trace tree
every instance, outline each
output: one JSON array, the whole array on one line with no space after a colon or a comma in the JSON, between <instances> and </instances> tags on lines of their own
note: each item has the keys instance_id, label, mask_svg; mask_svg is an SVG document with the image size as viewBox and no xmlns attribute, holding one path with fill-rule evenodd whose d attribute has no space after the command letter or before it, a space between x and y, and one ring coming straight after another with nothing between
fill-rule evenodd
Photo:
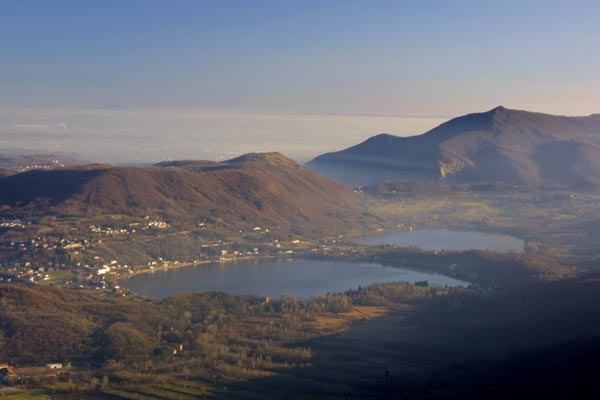
<instances>
[{"instance_id":1,"label":"tree","mask_svg":"<svg viewBox=\"0 0 600 400\"><path fill-rule=\"evenodd\" d=\"M146 335L140 331L132 324L128 322L115 322L105 332L105 358L134 363L140 362L150 358L153 351L156 347L156 343L152 343L150 335Z\"/></svg>"}]
</instances>

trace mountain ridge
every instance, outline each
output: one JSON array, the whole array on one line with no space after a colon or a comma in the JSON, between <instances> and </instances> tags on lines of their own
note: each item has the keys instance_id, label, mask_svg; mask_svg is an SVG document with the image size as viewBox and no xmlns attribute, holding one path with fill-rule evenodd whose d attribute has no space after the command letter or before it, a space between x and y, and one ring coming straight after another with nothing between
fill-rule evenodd
<instances>
[{"instance_id":1,"label":"mountain ridge","mask_svg":"<svg viewBox=\"0 0 600 400\"><path fill-rule=\"evenodd\" d=\"M600 113L582 117L572 117L509 109L501 106L485 112L469 114L452 119L420 135L405 137L383 134L376 135L358 144L341 151L323 154L310 161L307 166L322 174L349 184L371 184L381 180L413 180L431 182L499 182L539 187L544 186L554 187L600 185ZM570 147L565 157L561 151L554 151L555 161L569 173L555 176L550 172L541 147L553 143L559 143L574 140L584 145L578 151L585 162L577 162ZM566 174L572 182L565 183Z\"/></svg>"},{"instance_id":2,"label":"mountain ridge","mask_svg":"<svg viewBox=\"0 0 600 400\"><path fill-rule=\"evenodd\" d=\"M54 170L34 170L0 178L0 203L7 213L47 212L78 216L87 216L113 214L127 214L143 216L149 213L156 213L169 220L222 220L233 226L278 226L284 229L295 228L308 231L325 231L349 227L348 216L363 213L362 197L348 187L322 176L277 153L269 153L265 155L252 154L221 162L195 161L191 160L163 162L149 167L135 167L94 164L67 167Z\"/></svg>"}]
</instances>

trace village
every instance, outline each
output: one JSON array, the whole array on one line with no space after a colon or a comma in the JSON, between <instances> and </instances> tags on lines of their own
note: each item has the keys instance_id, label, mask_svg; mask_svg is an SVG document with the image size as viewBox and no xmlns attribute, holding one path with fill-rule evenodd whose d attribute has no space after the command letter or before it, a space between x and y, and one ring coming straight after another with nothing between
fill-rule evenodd
<instances>
[{"instance_id":1,"label":"village","mask_svg":"<svg viewBox=\"0 0 600 400\"><path fill-rule=\"evenodd\" d=\"M225 235L214 235L216 227L204 222L197 222L194 230L177 231L169 222L162 219L146 216L141 220L126 222L122 221L118 224L91 224L71 229L62 235L55 231L41 228L34 223L17 220L0 220L0 233L11 238L0 243L0 283L26 282L41 285L56 284L71 288L98 290L125 296L126 291L121 288L119 281L133 275L214 262L233 262L237 260L260 258L329 256L333 254L343 256L357 251L352 245L343 243L343 237L326 238L317 240L296 235L284 239L273 233L276 228L256 226ZM142 242L146 243L167 238L188 237L194 232L195 250L192 257L176 258L162 255L131 261L120 260L118 255L105 251L114 243L133 245Z\"/></svg>"}]
</instances>

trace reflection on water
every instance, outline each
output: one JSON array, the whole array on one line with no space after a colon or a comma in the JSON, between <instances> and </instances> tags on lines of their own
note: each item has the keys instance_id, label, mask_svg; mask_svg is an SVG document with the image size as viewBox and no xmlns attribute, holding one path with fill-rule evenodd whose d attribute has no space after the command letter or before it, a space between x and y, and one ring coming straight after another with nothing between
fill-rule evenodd
<instances>
[{"instance_id":1,"label":"reflection on water","mask_svg":"<svg viewBox=\"0 0 600 400\"><path fill-rule=\"evenodd\" d=\"M418 246L424 249L431 250L469 250L474 249L500 251L523 251L524 245L523 241L514 237L507 235L475 231L456 231L445 229L423 229L425 230L404 231L360 238L355 241L359 244L372 245L391 244L401 246Z\"/></svg>"},{"instance_id":2,"label":"reflection on water","mask_svg":"<svg viewBox=\"0 0 600 400\"><path fill-rule=\"evenodd\" d=\"M121 282L122 285L137 292L154 297L161 298L181 293L196 291L220 291L232 294L252 294L276 297L281 295L288 294L305 297L317 294L340 292L372 284L399 281L415 282L420 281L427 281L431 284L454 286L468 286L465 282L440 275L418 272L374 264L316 260L244 260L239 262L207 264L136 276Z\"/></svg>"}]
</instances>

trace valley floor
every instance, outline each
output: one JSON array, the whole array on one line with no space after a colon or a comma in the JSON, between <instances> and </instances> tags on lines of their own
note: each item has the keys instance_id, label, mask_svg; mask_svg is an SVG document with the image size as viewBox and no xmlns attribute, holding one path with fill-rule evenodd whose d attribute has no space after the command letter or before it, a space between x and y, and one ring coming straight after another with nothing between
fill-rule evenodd
<instances>
[{"instance_id":1,"label":"valley floor","mask_svg":"<svg viewBox=\"0 0 600 400\"><path fill-rule=\"evenodd\" d=\"M7 399L225 399L382 399L453 398L566 398L588 391L599 393L594 356L600 351L600 278L596 272L600 225L598 196L563 193L529 193L522 191L509 198L498 193L458 192L448 196L407 197L381 196L370 203L385 220L380 230L447 226L510 233L527 241L525 254L501 254L489 252L430 252L417 249L359 246L341 238L295 243L288 239L283 250L313 257L375 262L436 272L473 282L473 289L421 287L408 284L380 285L303 302L293 298L270 300L255 296L238 297L209 293L177 296L159 301L134 295L123 297L107 291L63 289L56 286L0 284L1 365L5 359L15 368L5 379L0 394ZM252 252L256 242L265 236L274 255L282 251L272 234L251 232L239 235L248 242L239 248ZM238 249L222 237L212 257L221 257L221 250ZM63 361L66 367L56 371L39 369L44 363ZM104 243L88 249L105 251ZM128 244L114 238L117 248ZM9 248L5 254L23 256Z\"/></svg>"}]
</instances>

